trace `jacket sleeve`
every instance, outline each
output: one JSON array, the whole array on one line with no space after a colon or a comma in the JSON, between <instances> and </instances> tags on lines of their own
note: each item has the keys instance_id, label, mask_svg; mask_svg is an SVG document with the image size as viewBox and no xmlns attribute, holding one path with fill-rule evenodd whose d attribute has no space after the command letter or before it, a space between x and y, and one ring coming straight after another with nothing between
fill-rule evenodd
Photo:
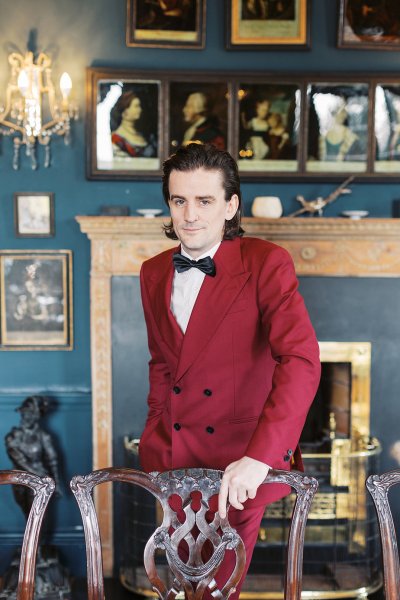
<instances>
[{"instance_id":1,"label":"jacket sleeve","mask_svg":"<svg viewBox=\"0 0 400 600\"><path fill-rule=\"evenodd\" d=\"M157 343L155 334L157 327L151 309L144 274L144 267L143 265L140 274L141 293L148 338L148 344L151 357L149 364L149 383L150 387L147 401L149 409L146 425L160 416L165 406L165 400L168 394L170 387L171 375L160 348Z\"/></svg>"},{"instance_id":2,"label":"jacket sleeve","mask_svg":"<svg viewBox=\"0 0 400 600\"><path fill-rule=\"evenodd\" d=\"M319 346L303 300L298 290L298 284L292 259L286 250L276 246L264 260L258 280L258 290L259 308L263 326L266 330L271 351L276 364L273 375L271 391L267 398L256 428L247 448L246 455L261 461L278 469L289 463L282 461L294 455L305 421L308 411L317 391L320 375Z\"/></svg>"}]
</instances>

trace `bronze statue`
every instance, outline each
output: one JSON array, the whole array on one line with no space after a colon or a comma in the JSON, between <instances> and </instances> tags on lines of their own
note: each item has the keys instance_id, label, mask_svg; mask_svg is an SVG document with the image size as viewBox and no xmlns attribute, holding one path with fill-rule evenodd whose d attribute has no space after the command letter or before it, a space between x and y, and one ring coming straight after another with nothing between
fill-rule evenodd
<instances>
[{"instance_id":1,"label":"bronze statue","mask_svg":"<svg viewBox=\"0 0 400 600\"><path fill-rule=\"evenodd\" d=\"M12 428L5 438L6 451L15 469L24 470L39 476L49 476L53 478L56 484L56 490L60 496L60 489L57 454L50 435L40 427L40 420L50 407L49 399L44 396L34 395L26 398L16 410L20 412L21 420L19 426ZM13 490L16 501L19 505L27 518L32 502L32 491L24 486L13 486Z\"/></svg>"},{"instance_id":2,"label":"bronze statue","mask_svg":"<svg viewBox=\"0 0 400 600\"><path fill-rule=\"evenodd\" d=\"M15 469L26 471L39 476L49 476L54 479L56 486L56 494L60 496L60 485L57 453L51 435L40 427L41 419L51 406L50 399L41 395L33 395L26 398L16 410L20 413L20 425L12 428L5 438L5 444L7 453ZM59 561L57 549L47 545L40 545L38 549L35 583L35 600L52 600L57 597L66 600L70 600L71 590L67 572ZM18 551L4 574L0 598L10 598L15 597L18 583L18 572L20 557ZM13 485L13 492L16 501L27 519L33 500L33 491L25 486Z\"/></svg>"}]
</instances>

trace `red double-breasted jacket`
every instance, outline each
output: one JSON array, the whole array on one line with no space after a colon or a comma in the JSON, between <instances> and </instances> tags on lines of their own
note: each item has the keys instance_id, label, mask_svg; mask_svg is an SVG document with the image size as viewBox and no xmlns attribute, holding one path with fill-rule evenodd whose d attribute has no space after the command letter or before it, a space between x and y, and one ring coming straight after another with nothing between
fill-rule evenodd
<instances>
[{"instance_id":1,"label":"red double-breasted jacket","mask_svg":"<svg viewBox=\"0 0 400 600\"><path fill-rule=\"evenodd\" d=\"M173 274L172 254L178 249L168 250L145 262L141 271L141 289L151 357L150 370L149 412L139 449L142 467L147 471L160 471L178 468L199 467L225 469L228 464L246 455L279 469L303 469L298 443L310 404L314 399L320 376L319 347L298 287L292 260L287 252L277 245L255 238L237 238L232 241L223 241L215 255L216 277L206 276L193 309L185 335L180 329L170 309ZM255 500L247 501L246 506L270 503L288 492L286 486L272 484L261 488Z\"/></svg>"}]
</instances>

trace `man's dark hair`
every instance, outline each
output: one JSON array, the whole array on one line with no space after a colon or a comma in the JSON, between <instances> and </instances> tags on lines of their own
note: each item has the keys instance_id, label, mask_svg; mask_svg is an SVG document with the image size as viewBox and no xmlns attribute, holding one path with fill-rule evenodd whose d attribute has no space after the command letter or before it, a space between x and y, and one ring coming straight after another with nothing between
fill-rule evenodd
<instances>
[{"instance_id":1,"label":"man's dark hair","mask_svg":"<svg viewBox=\"0 0 400 600\"><path fill-rule=\"evenodd\" d=\"M184 147L180 148L163 163L162 189L165 202L169 206L169 180L171 172L175 170L178 171L187 172L202 168L206 170L220 172L222 176L222 182L225 193L225 200L228 202L235 193L238 197L239 201L238 209L234 217L230 220L225 221L223 240L230 240L236 237L243 235L244 231L240 225L242 208L240 185L240 181L236 162L227 151L220 150L211 144L204 144L192 143ZM164 230L167 237L171 239L177 240L178 238L173 228L172 219L170 223L164 226Z\"/></svg>"}]
</instances>

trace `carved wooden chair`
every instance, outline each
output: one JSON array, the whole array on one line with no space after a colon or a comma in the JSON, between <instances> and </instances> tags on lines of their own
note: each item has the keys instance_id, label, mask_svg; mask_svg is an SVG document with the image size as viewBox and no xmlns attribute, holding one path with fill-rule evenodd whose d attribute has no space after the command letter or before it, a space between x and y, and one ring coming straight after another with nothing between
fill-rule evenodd
<instances>
[{"instance_id":1,"label":"carved wooden chair","mask_svg":"<svg viewBox=\"0 0 400 600\"><path fill-rule=\"evenodd\" d=\"M386 600L399 600L400 596L400 567L396 533L393 519L388 497L389 490L392 486L400 483L400 468L380 475L370 475L367 479L366 486L373 499L378 518L381 537L383 564L385 595Z\"/></svg>"},{"instance_id":2,"label":"carved wooden chair","mask_svg":"<svg viewBox=\"0 0 400 600\"><path fill-rule=\"evenodd\" d=\"M236 531L229 526L228 518L222 519L214 512L211 523L207 517L210 509L209 501L212 496L218 494L223 473L219 471L202 469L189 469L149 474L129 468L105 468L83 476L75 476L70 484L79 506L83 521L87 556L88 600L104 600L104 587L100 532L92 497L92 489L100 483L115 481L136 484L152 493L159 501L163 510L163 522L148 539L144 552L144 567L153 589L162 600L173 600L179 591L184 591L188 600L200 600L207 587L215 600L225 600L234 590L241 577L245 564L245 551L243 543ZM306 522L311 504L318 487L317 479L295 472L271 470L264 483L283 483L292 486L297 493L291 524L288 545L288 554L285 589L285 600L300 600L301 594L303 548ZM214 576L220 566L226 550L234 550L236 557L236 564L228 580L222 589L218 589ZM173 584L169 585L160 578L155 562L155 553L159 550L164 551L173 576ZM169 498L175 494L181 498L185 519L179 519L177 513L170 507ZM181 559L179 549L183 540L187 543L188 557L186 561ZM200 507L192 508L192 495L195 491L201 493ZM211 553L206 556L202 555L206 540Z\"/></svg>"},{"instance_id":3,"label":"carved wooden chair","mask_svg":"<svg viewBox=\"0 0 400 600\"><path fill-rule=\"evenodd\" d=\"M49 501L55 489L55 482L49 477L40 477L24 471L12 470L0 470L0 485L10 484L29 487L33 492L33 500L28 517L23 538L19 568L19 573L17 593L17 600L33 600L35 583L35 570L37 553L40 531L44 515Z\"/></svg>"}]
</instances>

